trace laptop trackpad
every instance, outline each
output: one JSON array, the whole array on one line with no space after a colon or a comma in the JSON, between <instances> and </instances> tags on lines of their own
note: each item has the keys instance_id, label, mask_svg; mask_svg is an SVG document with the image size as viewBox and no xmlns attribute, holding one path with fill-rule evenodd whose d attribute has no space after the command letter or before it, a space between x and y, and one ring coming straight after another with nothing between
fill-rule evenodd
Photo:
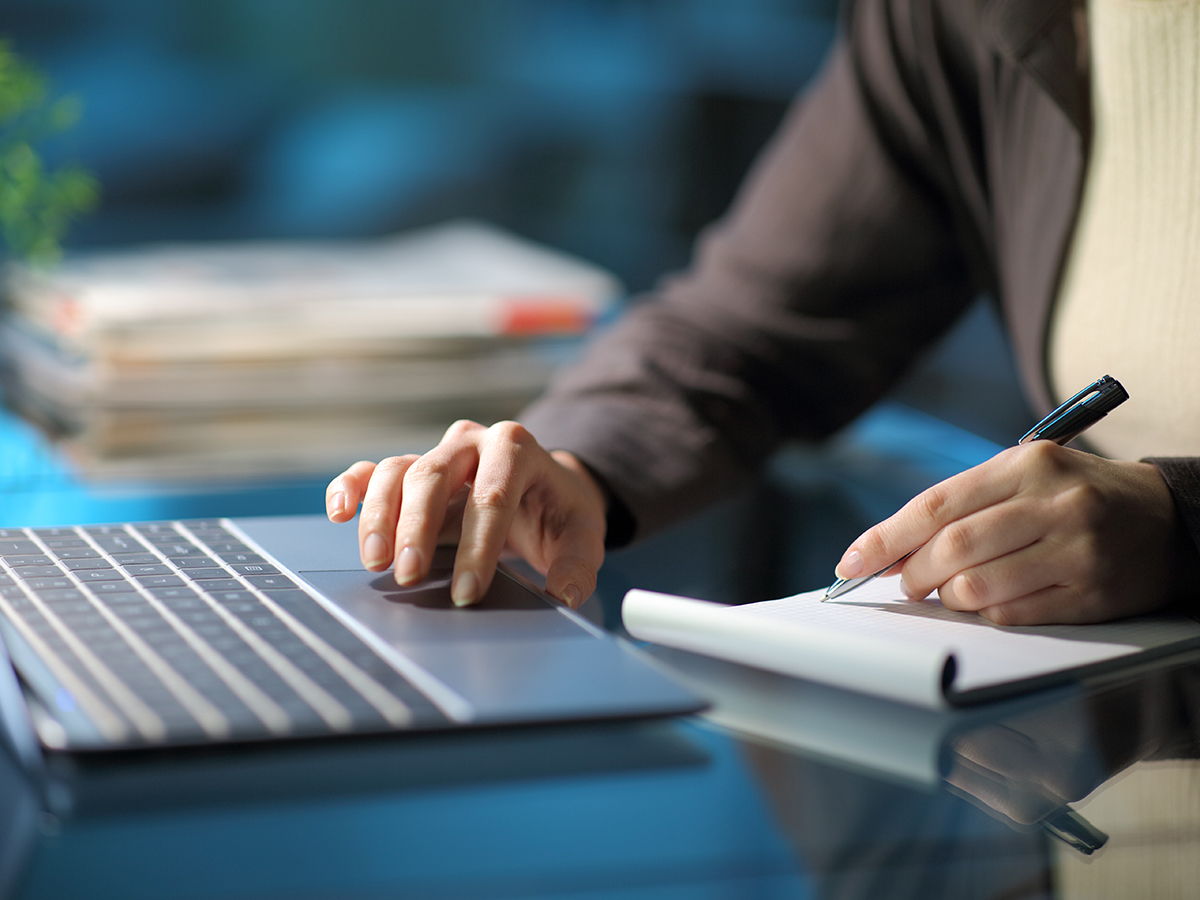
<instances>
[{"instance_id":1,"label":"laptop trackpad","mask_svg":"<svg viewBox=\"0 0 1200 900\"><path fill-rule=\"evenodd\" d=\"M453 605L449 592L451 568L435 568L423 582L411 587L399 587L390 572L379 574L359 570L302 571L298 574L360 622L393 644L478 641L589 638L589 633L551 606L548 602L519 583L498 571L482 602L470 607L458 608Z\"/></svg>"}]
</instances>

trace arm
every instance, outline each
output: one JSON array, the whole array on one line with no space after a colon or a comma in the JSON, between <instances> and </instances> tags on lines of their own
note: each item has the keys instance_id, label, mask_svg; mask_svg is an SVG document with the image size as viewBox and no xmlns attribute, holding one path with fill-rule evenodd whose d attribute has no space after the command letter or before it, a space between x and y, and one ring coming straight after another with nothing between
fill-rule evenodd
<instances>
[{"instance_id":1,"label":"arm","mask_svg":"<svg viewBox=\"0 0 1200 900\"><path fill-rule=\"evenodd\" d=\"M691 270L666 282L654 300L636 307L522 418L543 444L570 450L599 475L631 517L631 537L652 533L733 491L784 441L822 439L851 420L892 386L918 353L944 331L987 279L967 266L982 238L954 199L952 166L927 98L914 97L912 20L918 15L905 3L857 3L817 86L797 103L751 173L728 215L702 238Z\"/></svg>"},{"instance_id":2,"label":"arm","mask_svg":"<svg viewBox=\"0 0 1200 900\"><path fill-rule=\"evenodd\" d=\"M926 100L915 100L912 76L915 14L906 0L867 0L853 7L847 30L816 87L797 104L750 177L729 215L701 241L694 266L624 318L523 417L525 427L456 425L436 450L421 458L357 465L330 485L330 516L343 522L364 499L363 563L378 570L394 563L403 583L423 577L449 505L460 497L464 510L454 581L455 600L470 602L483 594L501 549L507 544L548 573L548 590L574 605L573 585L584 599L591 592L606 532L611 544L651 532L719 498L744 481L783 440L822 438L849 421L890 387L915 356L945 330L976 294L967 264L965 214L944 194L953 178ZM556 575L570 557L575 576Z\"/></svg>"}]
</instances>

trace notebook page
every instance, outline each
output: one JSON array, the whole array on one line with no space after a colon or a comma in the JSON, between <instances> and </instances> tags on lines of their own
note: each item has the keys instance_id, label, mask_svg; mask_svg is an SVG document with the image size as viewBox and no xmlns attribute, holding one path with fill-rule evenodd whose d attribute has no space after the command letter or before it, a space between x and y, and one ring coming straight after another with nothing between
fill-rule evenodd
<instances>
[{"instance_id":1,"label":"notebook page","mask_svg":"<svg viewBox=\"0 0 1200 900\"><path fill-rule=\"evenodd\" d=\"M885 635L862 632L844 622L846 611L833 609L802 596L784 601L771 601L772 610L745 614L746 607L735 607L634 589L626 594L621 611L628 632L636 638L865 693L872 693L918 706L935 707L943 705L942 680L950 656L939 646L892 639ZM813 615L804 616L806 606L817 610Z\"/></svg>"},{"instance_id":2,"label":"notebook page","mask_svg":"<svg viewBox=\"0 0 1200 900\"><path fill-rule=\"evenodd\" d=\"M1012 682L1095 663L1200 637L1200 624L1183 617L1146 617L1087 626L1071 625L1027 627L999 627L975 614L947 610L933 597L915 603L905 599L899 588L899 575L866 583L843 599L819 604L821 589L785 599L736 607L737 614L824 625L836 622L861 633L939 648L954 655L958 668L953 687L957 692Z\"/></svg>"},{"instance_id":3,"label":"notebook page","mask_svg":"<svg viewBox=\"0 0 1200 900\"><path fill-rule=\"evenodd\" d=\"M951 692L958 693L1035 678L1155 649L1200 642L1200 624L1182 617L1149 617L1096 625L1001 628L978 616L946 610L934 598L910 603L900 593L898 575L869 582L841 599L820 604L821 589L782 599L729 608L706 603L717 612L707 617L707 649L689 645L688 649L921 705L945 706L942 679L944 662L953 656L956 666ZM670 630L696 631L698 622L659 624L659 642L682 647ZM758 658L741 643L754 635L767 635Z\"/></svg>"}]
</instances>

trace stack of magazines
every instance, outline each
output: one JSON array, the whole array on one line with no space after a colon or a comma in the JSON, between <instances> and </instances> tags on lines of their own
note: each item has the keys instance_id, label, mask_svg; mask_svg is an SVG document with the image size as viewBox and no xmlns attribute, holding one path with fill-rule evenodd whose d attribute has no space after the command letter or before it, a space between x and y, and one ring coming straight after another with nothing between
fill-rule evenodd
<instances>
[{"instance_id":1,"label":"stack of magazines","mask_svg":"<svg viewBox=\"0 0 1200 900\"><path fill-rule=\"evenodd\" d=\"M489 422L512 416L545 386L564 338L578 337L610 308L622 290L614 277L599 268L478 223L462 222L374 241L171 245L79 255L46 272L10 264L4 279L7 307L0 330L6 402L53 432L83 475L103 479L202 479L334 472L352 461L427 450L458 417Z\"/></svg>"}]
</instances>

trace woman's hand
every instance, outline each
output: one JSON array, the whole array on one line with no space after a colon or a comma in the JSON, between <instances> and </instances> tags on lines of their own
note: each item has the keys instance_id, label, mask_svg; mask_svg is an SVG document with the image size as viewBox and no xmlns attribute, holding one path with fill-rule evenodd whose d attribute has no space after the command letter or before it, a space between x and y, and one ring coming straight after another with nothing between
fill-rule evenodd
<instances>
[{"instance_id":1,"label":"woman's hand","mask_svg":"<svg viewBox=\"0 0 1200 900\"><path fill-rule=\"evenodd\" d=\"M864 533L847 550L837 568L838 577L854 577L876 571L919 547L900 569L906 596L918 600L936 589L946 608L975 612L1000 625L1097 622L1148 611L1167 603L1174 562L1176 515L1172 497L1157 470L1151 464L1111 461L1042 440L1005 450L983 464L937 484L910 501L898 513Z\"/></svg>"},{"instance_id":2,"label":"woman's hand","mask_svg":"<svg viewBox=\"0 0 1200 900\"><path fill-rule=\"evenodd\" d=\"M331 482L326 493L327 514L333 522L349 522L362 502L359 526L360 555L367 570L380 571L394 565L397 584L411 585L426 577L438 542L459 542L450 593L457 606L475 603L487 592L502 550L513 550L546 576L546 591L575 609L591 595L604 554L607 499L591 474L573 455L562 451L547 452L518 422L501 422L489 427L463 420L450 427L437 447L422 456L393 457L378 463L358 462Z\"/></svg>"}]
</instances>

